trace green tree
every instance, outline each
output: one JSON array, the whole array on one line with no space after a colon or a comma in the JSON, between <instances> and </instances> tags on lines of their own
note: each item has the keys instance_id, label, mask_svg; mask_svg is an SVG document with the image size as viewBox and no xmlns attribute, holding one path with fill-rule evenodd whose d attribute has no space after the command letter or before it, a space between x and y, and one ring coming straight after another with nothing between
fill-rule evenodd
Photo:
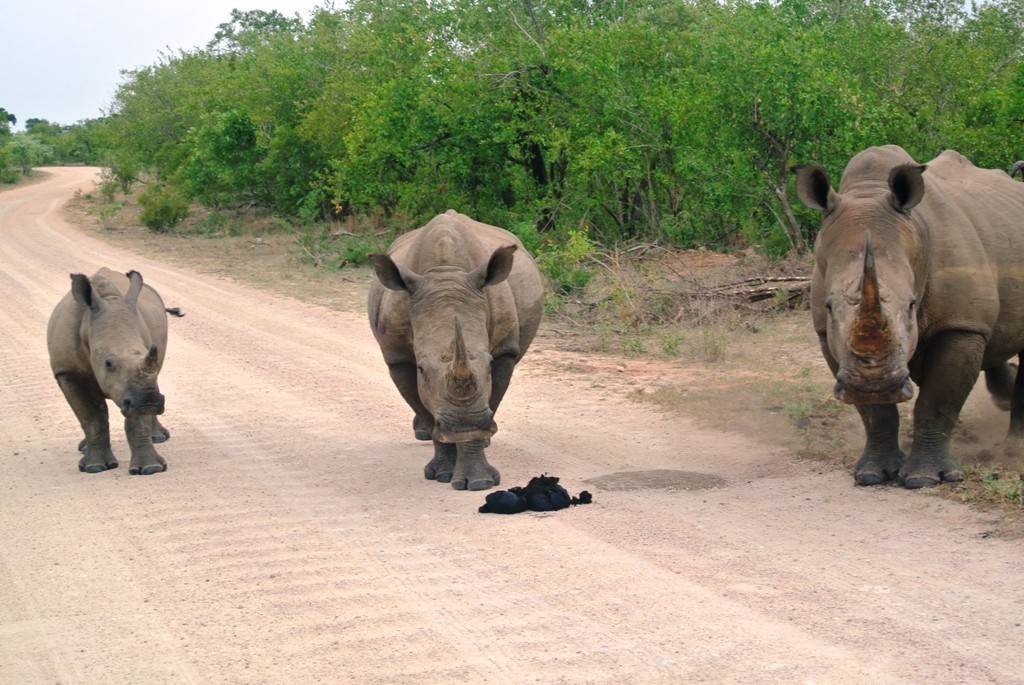
<instances>
[{"instance_id":1,"label":"green tree","mask_svg":"<svg viewBox=\"0 0 1024 685\"><path fill-rule=\"evenodd\" d=\"M23 176L28 176L34 167L49 161L52 157L53 152L51 148L24 132L13 134L7 143L6 147L10 155L13 164L20 168Z\"/></svg>"},{"instance_id":2,"label":"green tree","mask_svg":"<svg viewBox=\"0 0 1024 685\"><path fill-rule=\"evenodd\" d=\"M898 142L921 160L954 146L981 165L1000 166L1023 156L1024 72L1020 44L1024 0L997 0L967 10L959 0L650 0L626 3L562 0L356 0L345 9L318 8L307 22L275 12L233 12L205 49L164 55L156 65L125 73L97 143L111 168L152 173L169 186L215 207L254 203L306 220L349 214L398 218L407 226L453 206L486 221L531 232L536 245L562 246L573 237L602 242L642 239L711 247L754 244L773 252L805 249L813 237L814 217L789 203L788 166L812 160L838 172L851 156L868 145Z\"/></svg>"},{"instance_id":3,"label":"green tree","mask_svg":"<svg viewBox=\"0 0 1024 685\"><path fill-rule=\"evenodd\" d=\"M17 118L12 114L8 112L3 108L0 108L0 138L10 136L12 132L10 128L17 123Z\"/></svg>"}]
</instances>

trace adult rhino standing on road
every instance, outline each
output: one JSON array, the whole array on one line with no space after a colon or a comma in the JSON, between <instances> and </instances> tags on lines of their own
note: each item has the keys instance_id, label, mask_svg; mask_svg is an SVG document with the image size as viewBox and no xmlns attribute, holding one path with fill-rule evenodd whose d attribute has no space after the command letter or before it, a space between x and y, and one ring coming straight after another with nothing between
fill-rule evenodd
<instances>
[{"instance_id":1,"label":"adult rhino standing on road","mask_svg":"<svg viewBox=\"0 0 1024 685\"><path fill-rule=\"evenodd\" d=\"M824 170L814 165L795 168L797 193L803 203L824 213L817 240L811 291L812 318L826 360L836 378L835 397L856 406L866 429L866 445L853 474L858 484L871 485L897 478L905 487L916 488L963 479L964 473L951 453L950 438L961 408L982 370L996 401L1010 405L1009 445L1019 445L1024 436L1024 374L1016 375L1007 360L1024 352L1024 184L1013 181L1005 171L978 169L959 153L947 150L926 165L918 164L899 146L869 148L855 156L846 167L837 193ZM898 447L899 419L896 403L912 399L911 379L920 387L914 409L914 438L909 458Z\"/></svg>"},{"instance_id":2,"label":"adult rhino standing on road","mask_svg":"<svg viewBox=\"0 0 1024 685\"><path fill-rule=\"evenodd\" d=\"M497 427L493 417L507 389L515 366L529 348L539 326L543 305L543 283L535 263L514 235L451 210L395 240L386 254L370 257L377 277L369 286L368 319L397 389L415 413L414 426L417 438L434 440L434 456L424 469L425 478L449 483L456 490L485 490L500 484L500 473L488 463L484 451Z\"/></svg>"},{"instance_id":3,"label":"adult rhino standing on road","mask_svg":"<svg viewBox=\"0 0 1024 685\"><path fill-rule=\"evenodd\" d=\"M79 471L94 473L118 467L118 463L111 450L107 399L113 400L125 418L124 426L131 453L129 473L146 475L166 471L166 461L156 451L152 443L169 439L169 433L156 418L164 412L164 398L156 384L167 346L167 313L181 314L176 310L166 310L158 292L143 283L141 275L133 270L125 275L103 267L90 278L80 274L71 274L71 289L57 305L49 319L47 337L51 367L58 384L80 423L86 437L78 446L83 455L79 463Z\"/></svg>"}]
</instances>

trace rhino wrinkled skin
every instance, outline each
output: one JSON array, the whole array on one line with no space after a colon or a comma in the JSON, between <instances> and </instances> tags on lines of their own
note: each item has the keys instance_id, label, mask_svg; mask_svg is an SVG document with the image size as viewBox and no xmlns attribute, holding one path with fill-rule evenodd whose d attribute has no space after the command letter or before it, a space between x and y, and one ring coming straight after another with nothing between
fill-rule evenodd
<instances>
[{"instance_id":1,"label":"rhino wrinkled skin","mask_svg":"<svg viewBox=\"0 0 1024 685\"><path fill-rule=\"evenodd\" d=\"M165 441L170 435L156 417L164 412L164 397L159 391L157 378L163 363L167 340L167 311L158 293L142 281L141 275L134 271L124 275L103 267L90 278L80 274L71 274L72 288L56 306L48 322L47 342L52 370L59 386L79 421L86 437L78 446L83 455L78 465L82 472L96 473L119 466L111 450L107 399L112 400L124 417L124 427L131 454L129 473L146 475L166 471L166 461L156 451L152 443Z\"/></svg>"},{"instance_id":2,"label":"rhino wrinkled skin","mask_svg":"<svg viewBox=\"0 0 1024 685\"><path fill-rule=\"evenodd\" d=\"M487 462L484 451L497 427L493 417L509 385L513 370L534 338L540 322L543 305L543 284L536 264L513 234L450 210L395 240L386 254L371 256L376 276L369 287L368 306L369 322L395 385L413 411L416 437L433 440L434 456L424 469L425 478L449 483L457 490L485 490L500 484L500 472Z\"/></svg>"},{"instance_id":3,"label":"rhino wrinkled skin","mask_svg":"<svg viewBox=\"0 0 1024 685\"><path fill-rule=\"evenodd\" d=\"M854 157L844 171L838 192L832 189L826 172L818 166L795 167L797 194L805 205L822 211L822 223L816 241L811 293L812 320L825 358L836 379L835 397L856 406L865 427L866 445L853 473L861 486L897 480L910 489L963 479L963 471L951 453L950 439L960 411L982 370L996 403L1011 410L1006 449L1017 451L1024 440L1024 380L1007 361L1024 352L1024 186L1002 171L977 168L956 151L945 151L926 165L918 164L901 147L886 146L867 149ZM913 409L913 443L908 457L899 448L899 416L896 405L913 397L912 380L920 392Z\"/></svg>"}]
</instances>

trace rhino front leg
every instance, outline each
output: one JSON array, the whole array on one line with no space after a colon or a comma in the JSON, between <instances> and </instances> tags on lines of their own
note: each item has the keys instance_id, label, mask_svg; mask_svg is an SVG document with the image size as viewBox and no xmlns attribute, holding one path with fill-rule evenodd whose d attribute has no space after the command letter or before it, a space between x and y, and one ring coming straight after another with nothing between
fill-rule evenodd
<instances>
[{"instance_id":1,"label":"rhino front leg","mask_svg":"<svg viewBox=\"0 0 1024 685\"><path fill-rule=\"evenodd\" d=\"M80 424L85 436L77 448L83 455L79 462L79 471L87 473L96 473L117 467L118 463L112 452L110 442L108 409L105 396L95 383L70 374L60 374L55 377L58 384Z\"/></svg>"},{"instance_id":2,"label":"rhino front leg","mask_svg":"<svg viewBox=\"0 0 1024 685\"><path fill-rule=\"evenodd\" d=\"M446 483L451 483L457 462L457 448L455 444L441 442L434 439L434 456L424 469L424 475L426 479Z\"/></svg>"},{"instance_id":3,"label":"rhino front leg","mask_svg":"<svg viewBox=\"0 0 1024 685\"><path fill-rule=\"evenodd\" d=\"M153 415L140 415L125 417L125 431L131 452L131 458L129 470L130 475L149 475L166 471L167 463L163 456L159 455L153 445Z\"/></svg>"},{"instance_id":4,"label":"rhino front leg","mask_svg":"<svg viewBox=\"0 0 1024 685\"><path fill-rule=\"evenodd\" d=\"M491 363L491 395L489 399L489 406L492 412L496 411L506 392L509 386L513 371L517 361L515 356L510 354L496 356Z\"/></svg>"},{"instance_id":5,"label":"rhino front leg","mask_svg":"<svg viewBox=\"0 0 1024 685\"><path fill-rule=\"evenodd\" d=\"M930 344L922 361L920 392L914 408L914 443L909 457L899 472L899 479L905 487L913 489L962 480L966 476L952 455L950 443L953 431L963 405L978 378L985 344L984 339L978 334L951 331L943 334Z\"/></svg>"},{"instance_id":6,"label":"rhino front leg","mask_svg":"<svg viewBox=\"0 0 1024 685\"><path fill-rule=\"evenodd\" d=\"M389 373L393 382L403 398L415 413L413 424L414 436L419 440L427 440L431 439L435 423L433 416L426 408L420 399L417 383L417 372L416 365L412 363L395 363L389 365Z\"/></svg>"},{"instance_id":7,"label":"rhino front leg","mask_svg":"<svg viewBox=\"0 0 1024 685\"><path fill-rule=\"evenodd\" d=\"M854 471L855 481L858 485L878 485L896 479L906 457L898 445L898 438L900 419L896 405L887 404L883 405L856 405L866 431L866 445Z\"/></svg>"},{"instance_id":8,"label":"rhino front leg","mask_svg":"<svg viewBox=\"0 0 1024 685\"><path fill-rule=\"evenodd\" d=\"M500 475L497 469L489 464L485 456L485 448L489 441L485 439L457 443L457 458L454 472L451 479L451 484L454 489L476 491L487 490L500 484Z\"/></svg>"}]
</instances>

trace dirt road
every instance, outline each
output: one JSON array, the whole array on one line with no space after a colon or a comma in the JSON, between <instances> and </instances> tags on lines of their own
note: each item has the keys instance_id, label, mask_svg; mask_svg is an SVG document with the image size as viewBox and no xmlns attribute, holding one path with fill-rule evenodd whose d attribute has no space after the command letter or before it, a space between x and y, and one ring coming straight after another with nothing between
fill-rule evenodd
<instances>
[{"instance_id":1,"label":"dirt road","mask_svg":"<svg viewBox=\"0 0 1024 685\"><path fill-rule=\"evenodd\" d=\"M76 188L91 188L93 170L54 168L46 181L0 193L0 465L0 684L291 683L1024 683L1024 540L992 537L992 517L918 491L855 488L848 473L797 460L777 447L732 434L712 433L550 372L543 343L522 364L503 405L489 456L509 488L543 472L558 476L573 494L588 488L596 502L551 514L481 515L482 493L459 492L421 477L431 447L412 440L411 415L394 390L363 316L313 306L143 258L96 241L63 222L59 208ZM123 430L111 430L122 468L91 476L77 472L79 428L48 370L45 321L75 272L90 273L100 266L138 271L187 317L174 320L162 382L172 439L159 448L171 466L165 474L129 477Z\"/></svg>"}]
</instances>

